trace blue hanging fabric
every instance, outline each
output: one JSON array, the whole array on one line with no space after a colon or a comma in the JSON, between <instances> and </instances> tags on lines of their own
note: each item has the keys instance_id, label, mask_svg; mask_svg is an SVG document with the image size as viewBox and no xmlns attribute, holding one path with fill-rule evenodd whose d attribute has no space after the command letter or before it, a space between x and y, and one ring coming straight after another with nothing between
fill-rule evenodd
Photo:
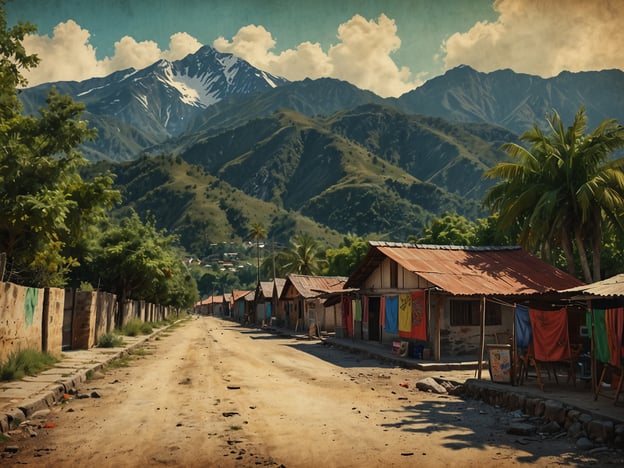
<instances>
[{"instance_id":1,"label":"blue hanging fabric","mask_svg":"<svg viewBox=\"0 0 624 468\"><path fill-rule=\"evenodd\" d=\"M385 319L384 328L386 332L391 333L398 333L398 296L386 296L385 301Z\"/></svg>"}]
</instances>

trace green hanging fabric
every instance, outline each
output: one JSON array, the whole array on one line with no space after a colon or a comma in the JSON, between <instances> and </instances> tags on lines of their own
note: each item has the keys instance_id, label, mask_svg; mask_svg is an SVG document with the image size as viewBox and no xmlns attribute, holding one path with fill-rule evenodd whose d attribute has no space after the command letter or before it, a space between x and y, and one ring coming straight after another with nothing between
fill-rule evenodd
<instances>
[{"instance_id":1,"label":"green hanging fabric","mask_svg":"<svg viewBox=\"0 0 624 468\"><path fill-rule=\"evenodd\" d=\"M594 351L596 360L603 362L610 362L610 354L606 328L605 315L605 309L593 309L594 323L595 324L593 335L592 332L592 327L591 312L587 312L586 317L586 322L588 329L589 335L594 337Z\"/></svg>"}]
</instances>

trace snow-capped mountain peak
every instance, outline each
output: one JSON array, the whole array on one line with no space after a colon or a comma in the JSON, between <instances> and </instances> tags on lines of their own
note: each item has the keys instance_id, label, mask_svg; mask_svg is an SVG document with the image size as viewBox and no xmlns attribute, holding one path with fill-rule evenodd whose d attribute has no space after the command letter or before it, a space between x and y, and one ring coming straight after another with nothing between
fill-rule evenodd
<instances>
[{"instance_id":1,"label":"snow-capped mountain peak","mask_svg":"<svg viewBox=\"0 0 624 468\"><path fill-rule=\"evenodd\" d=\"M78 83L72 82L51 83L24 90L25 94L32 94L34 102L42 98L51 86L56 86L60 91L70 94L73 98L86 104L87 111L93 114L112 117L142 130L165 137L176 135L184 129L184 124L197 113L229 96L242 95L276 87L289 82L283 78L274 76L255 68L245 61L231 54L221 53L209 46L204 46L195 52L178 61L160 60L141 70L129 69L117 72L102 78L95 78Z\"/></svg>"}]
</instances>

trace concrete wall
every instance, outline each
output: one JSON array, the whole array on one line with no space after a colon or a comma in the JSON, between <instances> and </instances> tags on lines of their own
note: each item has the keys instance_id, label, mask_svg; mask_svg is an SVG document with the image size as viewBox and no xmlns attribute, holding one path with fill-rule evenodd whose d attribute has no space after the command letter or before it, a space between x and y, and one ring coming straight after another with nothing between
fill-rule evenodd
<instances>
[{"instance_id":1,"label":"concrete wall","mask_svg":"<svg viewBox=\"0 0 624 468\"><path fill-rule=\"evenodd\" d=\"M140 301L128 301L124 317L117 316L117 300L114 294L103 292L66 290L55 288L40 289L0 282L0 362L5 362L10 355L24 349L32 349L60 355L63 349L88 349L96 345L101 336L123 326L130 319L154 322L166 319L169 314L169 308Z\"/></svg>"},{"instance_id":2,"label":"concrete wall","mask_svg":"<svg viewBox=\"0 0 624 468\"><path fill-rule=\"evenodd\" d=\"M97 344L95 340L96 324L96 293L91 291L77 291L75 295L75 301L73 305L72 336L71 349L88 349Z\"/></svg>"},{"instance_id":3,"label":"concrete wall","mask_svg":"<svg viewBox=\"0 0 624 468\"><path fill-rule=\"evenodd\" d=\"M46 288L44 297L45 301L43 328L42 339L42 350L54 355L58 355L62 352L63 340L63 335L62 331L63 323L65 292L63 289L55 288ZM47 314L47 320L44 319Z\"/></svg>"},{"instance_id":4,"label":"concrete wall","mask_svg":"<svg viewBox=\"0 0 624 468\"><path fill-rule=\"evenodd\" d=\"M62 350L62 330L64 293L62 289L51 288L47 289L33 288L8 283L0 282L0 362L5 362L10 355L21 350L28 349L39 351L46 351L52 354L59 355Z\"/></svg>"},{"instance_id":5,"label":"concrete wall","mask_svg":"<svg viewBox=\"0 0 624 468\"><path fill-rule=\"evenodd\" d=\"M123 312L121 314L121 322L117 324L120 329L130 321L139 319L144 322L155 322L165 320L168 316L170 312L169 308L158 304L147 303L143 301L127 300L125 304Z\"/></svg>"},{"instance_id":6,"label":"concrete wall","mask_svg":"<svg viewBox=\"0 0 624 468\"><path fill-rule=\"evenodd\" d=\"M117 309L117 300L115 294L104 292L98 292L96 299L97 303L96 312L96 330L95 337L97 342L102 335L112 332L115 328L115 316Z\"/></svg>"}]
</instances>

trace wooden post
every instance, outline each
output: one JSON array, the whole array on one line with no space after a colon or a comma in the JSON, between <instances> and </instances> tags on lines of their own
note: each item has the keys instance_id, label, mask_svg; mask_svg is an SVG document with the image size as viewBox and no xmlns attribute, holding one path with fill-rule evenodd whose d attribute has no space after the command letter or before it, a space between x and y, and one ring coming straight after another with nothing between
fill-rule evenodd
<instances>
[{"instance_id":1,"label":"wooden post","mask_svg":"<svg viewBox=\"0 0 624 468\"><path fill-rule=\"evenodd\" d=\"M7 257L5 252L1 252L3 253L0 253L0 282L4 282L4 275L6 267L6 263Z\"/></svg>"},{"instance_id":2,"label":"wooden post","mask_svg":"<svg viewBox=\"0 0 624 468\"><path fill-rule=\"evenodd\" d=\"M513 312L512 316L513 318L512 322L511 345L511 384L516 385L517 383L516 372L518 368L518 361L516 345L515 330L516 302L513 305Z\"/></svg>"},{"instance_id":3,"label":"wooden post","mask_svg":"<svg viewBox=\"0 0 624 468\"><path fill-rule=\"evenodd\" d=\"M481 320L480 329L480 353L478 362L477 377L480 380L482 376L482 367L485 345L485 322L486 318L485 307L485 300L486 302L485 296L482 296L480 303Z\"/></svg>"},{"instance_id":4,"label":"wooden post","mask_svg":"<svg viewBox=\"0 0 624 468\"><path fill-rule=\"evenodd\" d=\"M441 359L441 342L440 344L441 336L441 319L443 308L443 301L441 295L437 294L436 296L437 300L436 307L435 335L434 346L434 359L439 362Z\"/></svg>"}]
</instances>

